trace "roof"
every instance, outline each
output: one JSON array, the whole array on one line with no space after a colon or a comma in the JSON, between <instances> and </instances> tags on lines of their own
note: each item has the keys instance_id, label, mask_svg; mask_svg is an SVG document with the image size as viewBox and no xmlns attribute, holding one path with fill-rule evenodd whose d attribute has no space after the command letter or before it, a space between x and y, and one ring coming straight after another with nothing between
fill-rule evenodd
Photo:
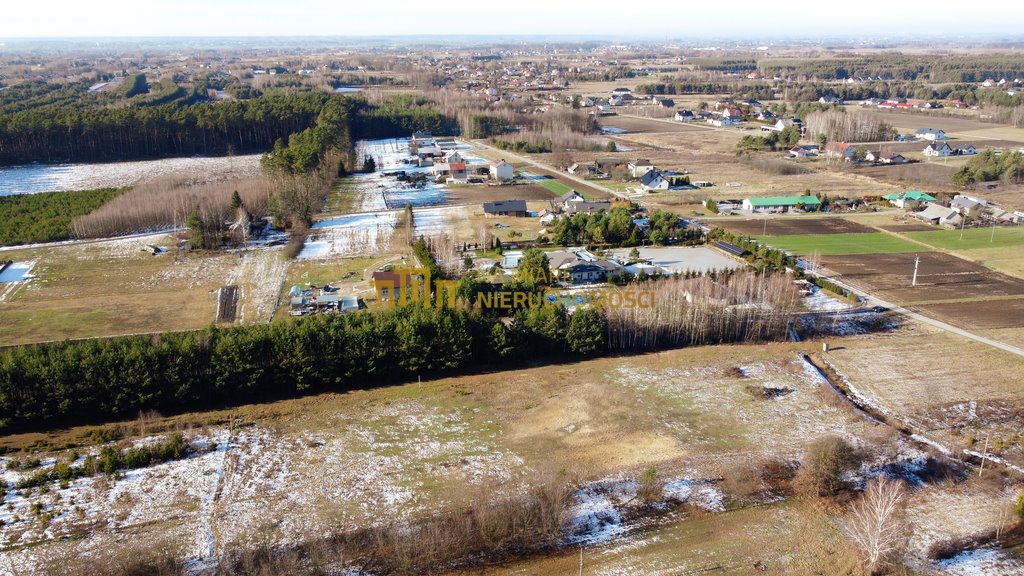
<instances>
[{"instance_id":1,"label":"roof","mask_svg":"<svg viewBox=\"0 0 1024 576\"><path fill-rule=\"evenodd\" d=\"M510 212L526 212L527 209L526 200L505 200L503 201L487 202L483 204L484 212L487 213Z\"/></svg>"},{"instance_id":2,"label":"roof","mask_svg":"<svg viewBox=\"0 0 1024 576\"><path fill-rule=\"evenodd\" d=\"M646 185L650 184L657 179L662 179L662 173L656 170L652 170L647 172L642 176L640 181L642 185Z\"/></svg>"},{"instance_id":3,"label":"roof","mask_svg":"<svg viewBox=\"0 0 1024 576\"><path fill-rule=\"evenodd\" d=\"M909 191L901 193L893 193L883 196L883 199L890 200L896 200L902 198L906 200L911 200L932 202L936 201L936 198L924 192L918 191Z\"/></svg>"},{"instance_id":4,"label":"roof","mask_svg":"<svg viewBox=\"0 0 1024 576\"><path fill-rule=\"evenodd\" d=\"M464 171L466 168L466 164L463 162L458 162L454 163L450 163L449 166L450 170L454 172L457 171Z\"/></svg>"},{"instance_id":5,"label":"roof","mask_svg":"<svg viewBox=\"0 0 1024 576\"><path fill-rule=\"evenodd\" d=\"M639 159L632 161L629 163L633 166L650 166L652 165L650 161L646 159Z\"/></svg>"},{"instance_id":6,"label":"roof","mask_svg":"<svg viewBox=\"0 0 1024 576\"><path fill-rule=\"evenodd\" d=\"M566 210L571 213L593 213L602 210L607 211L611 209L611 202L597 202L583 201L581 202L573 202L568 204Z\"/></svg>"},{"instance_id":7,"label":"roof","mask_svg":"<svg viewBox=\"0 0 1024 576\"><path fill-rule=\"evenodd\" d=\"M748 198L747 201L753 206L761 207L770 206L794 206L798 204L807 204L816 205L820 204L820 200L815 196L778 196L773 197Z\"/></svg>"},{"instance_id":8,"label":"roof","mask_svg":"<svg viewBox=\"0 0 1024 576\"><path fill-rule=\"evenodd\" d=\"M944 133L944 130L940 129L926 128L919 128L916 133L919 134L935 134Z\"/></svg>"},{"instance_id":9,"label":"roof","mask_svg":"<svg viewBox=\"0 0 1024 576\"><path fill-rule=\"evenodd\" d=\"M574 198L584 199L582 198L584 197L575 190L570 190L570 191L558 197L559 202L564 203L569 201Z\"/></svg>"}]
</instances>

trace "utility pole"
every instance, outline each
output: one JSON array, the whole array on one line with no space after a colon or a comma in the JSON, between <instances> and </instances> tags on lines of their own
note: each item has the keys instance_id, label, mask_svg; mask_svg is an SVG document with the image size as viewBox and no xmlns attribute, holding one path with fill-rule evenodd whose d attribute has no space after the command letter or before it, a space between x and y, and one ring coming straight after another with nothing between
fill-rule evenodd
<instances>
[{"instance_id":1,"label":"utility pole","mask_svg":"<svg viewBox=\"0 0 1024 576\"><path fill-rule=\"evenodd\" d=\"M961 222L961 229L960 240L964 239L963 238L965 224L966 220L966 216L963 216Z\"/></svg>"},{"instance_id":2,"label":"utility pole","mask_svg":"<svg viewBox=\"0 0 1024 576\"><path fill-rule=\"evenodd\" d=\"M579 576L583 576L584 572L583 551L583 547L581 544L580 549L579 574Z\"/></svg>"},{"instance_id":3,"label":"utility pole","mask_svg":"<svg viewBox=\"0 0 1024 576\"><path fill-rule=\"evenodd\" d=\"M992 232L991 231L990 243L994 243L994 235L996 228L996 221L997 220L993 219Z\"/></svg>"},{"instance_id":4,"label":"utility pole","mask_svg":"<svg viewBox=\"0 0 1024 576\"><path fill-rule=\"evenodd\" d=\"M918 271L919 264L920 260L920 256L918 255L915 259L915 264L912 282L912 287L916 287L916 282Z\"/></svg>"}]
</instances>

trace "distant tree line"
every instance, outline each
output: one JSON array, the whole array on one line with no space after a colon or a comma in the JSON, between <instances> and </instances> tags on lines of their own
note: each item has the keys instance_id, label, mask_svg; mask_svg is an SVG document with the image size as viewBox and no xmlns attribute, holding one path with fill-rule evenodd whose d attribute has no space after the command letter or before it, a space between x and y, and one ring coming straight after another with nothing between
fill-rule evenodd
<instances>
[{"instance_id":1,"label":"distant tree line","mask_svg":"<svg viewBox=\"0 0 1024 576\"><path fill-rule=\"evenodd\" d=\"M764 76L799 79L842 80L853 77L880 77L887 80L916 80L932 83L980 82L988 78L997 80L1004 77L1011 80L1024 74L1024 62L1012 55L965 55L937 57L927 55L876 54L869 56L802 59L765 59L758 61L758 69Z\"/></svg>"},{"instance_id":2,"label":"distant tree line","mask_svg":"<svg viewBox=\"0 0 1024 576\"><path fill-rule=\"evenodd\" d=\"M336 97L324 92L306 92L286 95L273 95L251 100L235 100L189 105L169 104L112 108L65 106L48 106L0 114L0 165L34 162L83 162L116 161L169 156L216 155L261 151L271 148L276 140L311 126L326 103Z\"/></svg>"}]
</instances>

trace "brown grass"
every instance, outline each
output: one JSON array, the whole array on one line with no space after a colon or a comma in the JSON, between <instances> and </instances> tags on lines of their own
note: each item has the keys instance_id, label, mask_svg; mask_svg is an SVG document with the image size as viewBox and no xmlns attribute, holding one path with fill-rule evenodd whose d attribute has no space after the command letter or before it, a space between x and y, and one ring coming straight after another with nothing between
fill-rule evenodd
<instances>
[{"instance_id":1,"label":"brown grass","mask_svg":"<svg viewBox=\"0 0 1024 576\"><path fill-rule=\"evenodd\" d=\"M205 221L223 224L234 216L230 208L232 193L237 190L245 207L251 215L258 217L266 215L272 188L271 183L264 176L208 183L193 184L187 177L178 176L161 178L141 184L89 214L77 218L72 225L73 234L81 238L100 238L145 231L184 227L192 211L198 211Z\"/></svg>"}]
</instances>

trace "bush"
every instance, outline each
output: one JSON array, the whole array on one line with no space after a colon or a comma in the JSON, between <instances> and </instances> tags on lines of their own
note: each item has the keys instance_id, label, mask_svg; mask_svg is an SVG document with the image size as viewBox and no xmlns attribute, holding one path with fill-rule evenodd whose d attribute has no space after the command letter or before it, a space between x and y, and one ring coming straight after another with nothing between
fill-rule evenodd
<instances>
[{"instance_id":1,"label":"bush","mask_svg":"<svg viewBox=\"0 0 1024 576\"><path fill-rule=\"evenodd\" d=\"M1024 492L1019 497L1016 503L1015 507L1015 511L1016 515L1021 522L1024 522Z\"/></svg>"},{"instance_id":2,"label":"bush","mask_svg":"<svg viewBox=\"0 0 1024 576\"><path fill-rule=\"evenodd\" d=\"M646 468L639 478L637 496L644 504L649 505L660 502L664 496L664 483L660 481L654 466L653 465Z\"/></svg>"},{"instance_id":3,"label":"bush","mask_svg":"<svg viewBox=\"0 0 1024 576\"><path fill-rule=\"evenodd\" d=\"M809 493L819 496L827 496L832 495L844 488L843 474L853 469L859 464L860 456L855 447L842 438L835 436L831 436L816 440L807 448L801 471L801 483Z\"/></svg>"}]
</instances>

